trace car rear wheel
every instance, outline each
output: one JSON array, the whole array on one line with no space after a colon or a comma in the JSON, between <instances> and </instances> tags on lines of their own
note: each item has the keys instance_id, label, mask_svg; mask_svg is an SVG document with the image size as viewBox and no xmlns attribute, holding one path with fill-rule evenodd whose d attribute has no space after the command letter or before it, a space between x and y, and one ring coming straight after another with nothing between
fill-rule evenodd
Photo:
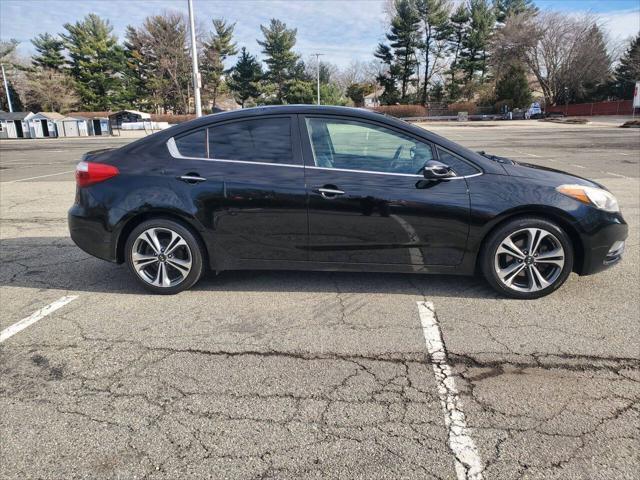
<instances>
[{"instance_id":1,"label":"car rear wheel","mask_svg":"<svg viewBox=\"0 0 640 480\"><path fill-rule=\"evenodd\" d=\"M127 239L125 247L126 263L136 279L148 290L160 294L174 294L190 288L199 280L203 272L203 252L199 241L189 229L177 222L166 219L156 219L143 222L132 231Z\"/></svg>"},{"instance_id":2,"label":"car rear wheel","mask_svg":"<svg viewBox=\"0 0 640 480\"><path fill-rule=\"evenodd\" d=\"M492 287L499 292L513 298L524 299L532 299L542 297L554 291L564 283L573 269L573 250L570 238L562 228L553 222L533 217L513 219L491 233L485 244L482 259L482 268L484 276Z\"/></svg>"}]
</instances>

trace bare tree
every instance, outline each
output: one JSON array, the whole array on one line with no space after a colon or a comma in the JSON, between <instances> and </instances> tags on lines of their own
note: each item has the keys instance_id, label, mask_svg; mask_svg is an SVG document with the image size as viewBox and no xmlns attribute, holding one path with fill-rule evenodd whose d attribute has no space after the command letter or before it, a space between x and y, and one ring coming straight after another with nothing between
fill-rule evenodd
<instances>
[{"instance_id":1,"label":"bare tree","mask_svg":"<svg viewBox=\"0 0 640 480\"><path fill-rule=\"evenodd\" d=\"M588 96L589 91L606 82L610 75L611 58L607 52L606 43L602 30L595 18L588 16L577 18L556 12L546 12L534 17L523 15L516 15L508 18L503 28L498 31L493 42L494 64L509 65L515 61L524 63L536 77L547 103L556 104L571 100L580 100Z\"/></svg>"},{"instance_id":2,"label":"bare tree","mask_svg":"<svg viewBox=\"0 0 640 480\"><path fill-rule=\"evenodd\" d=\"M335 73L334 77L341 90L345 91L350 85L358 83L363 83L369 80L374 80L376 76L371 76L371 79L367 74L367 63L357 60L352 60L349 65Z\"/></svg>"},{"instance_id":3,"label":"bare tree","mask_svg":"<svg viewBox=\"0 0 640 480\"><path fill-rule=\"evenodd\" d=\"M43 69L34 71L27 74L27 86L24 94L27 107L33 111L43 111L68 112L78 105L80 99L76 91L73 80L68 75L56 71Z\"/></svg>"},{"instance_id":4,"label":"bare tree","mask_svg":"<svg viewBox=\"0 0 640 480\"><path fill-rule=\"evenodd\" d=\"M25 100L25 93L27 85L26 72L30 69L29 60L21 57L16 50L20 42L14 39L6 41L0 41L0 63L4 64L7 77L7 82L12 98L12 105L15 111L23 108ZM0 82L0 109L8 109L7 96L1 79Z\"/></svg>"}]
</instances>

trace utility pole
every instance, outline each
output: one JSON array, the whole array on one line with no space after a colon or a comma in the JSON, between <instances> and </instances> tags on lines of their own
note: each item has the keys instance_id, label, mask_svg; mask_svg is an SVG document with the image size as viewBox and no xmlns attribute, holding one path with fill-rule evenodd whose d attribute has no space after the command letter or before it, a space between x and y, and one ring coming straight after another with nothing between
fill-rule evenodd
<instances>
[{"instance_id":1,"label":"utility pole","mask_svg":"<svg viewBox=\"0 0 640 480\"><path fill-rule=\"evenodd\" d=\"M6 93L9 112L13 112L13 110L10 93L8 87L8 85L5 71L4 66L4 64L0 64L2 72L3 79L5 91Z\"/></svg>"},{"instance_id":2,"label":"utility pole","mask_svg":"<svg viewBox=\"0 0 640 480\"><path fill-rule=\"evenodd\" d=\"M324 55L325 54L317 53L313 53L315 54L311 54L316 56L317 64L317 105L320 105L320 64L319 57Z\"/></svg>"},{"instance_id":3,"label":"utility pole","mask_svg":"<svg viewBox=\"0 0 640 480\"><path fill-rule=\"evenodd\" d=\"M200 76L198 68L197 50L195 30L195 24L194 20L192 0L188 0L188 7L189 15L192 58L192 70L193 80L194 98L196 114L196 117L202 117L202 111L200 93Z\"/></svg>"}]
</instances>

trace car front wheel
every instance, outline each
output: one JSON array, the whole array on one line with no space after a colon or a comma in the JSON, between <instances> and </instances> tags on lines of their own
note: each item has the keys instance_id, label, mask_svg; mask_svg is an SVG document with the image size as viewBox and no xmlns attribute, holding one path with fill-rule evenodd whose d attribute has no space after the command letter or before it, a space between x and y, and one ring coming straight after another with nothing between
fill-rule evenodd
<instances>
[{"instance_id":1,"label":"car front wheel","mask_svg":"<svg viewBox=\"0 0 640 480\"><path fill-rule=\"evenodd\" d=\"M524 299L532 299L542 297L554 291L564 283L573 269L573 247L570 239L564 230L553 222L538 218L532 217L511 220L491 233L485 244L482 259L482 268L484 276L492 287L499 292L513 298Z\"/></svg>"},{"instance_id":2,"label":"car front wheel","mask_svg":"<svg viewBox=\"0 0 640 480\"><path fill-rule=\"evenodd\" d=\"M127 239L125 247L126 263L136 279L148 290L161 294L175 294L187 289L194 285L199 279L203 272L203 252L199 242L192 232L184 226L172 220L160 218L143 222L132 231Z\"/></svg>"}]
</instances>

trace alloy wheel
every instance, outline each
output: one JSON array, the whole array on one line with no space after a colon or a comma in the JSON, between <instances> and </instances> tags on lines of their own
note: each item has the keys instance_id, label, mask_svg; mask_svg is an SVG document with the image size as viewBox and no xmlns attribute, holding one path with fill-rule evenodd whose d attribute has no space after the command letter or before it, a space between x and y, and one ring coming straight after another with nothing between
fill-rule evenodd
<instances>
[{"instance_id":1,"label":"alloy wheel","mask_svg":"<svg viewBox=\"0 0 640 480\"><path fill-rule=\"evenodd\" d=\"M522 292L535 292L545 289L553 284L561 275L565 261L565 252L559 239L550 232L541 228L524 228L516 231L508 235L499 245L496 251L494 262L495 271L500 282L505 286L510 289Z\"/></svg>"},{"instance_id":2,"label":"alloy wheel","mask_svg":"<svg viewBox=\"0 0 640 480\"><path fill-rule=\"evenodd\" d=\"M186 241L176 232L167 228L155 227L144 231L137 237L132 246L131 259L136 273L146 282L153 286L166 288L175 286L183 282L187 278L192 267L192 253Z\"/></svg>"}]
</instances>

